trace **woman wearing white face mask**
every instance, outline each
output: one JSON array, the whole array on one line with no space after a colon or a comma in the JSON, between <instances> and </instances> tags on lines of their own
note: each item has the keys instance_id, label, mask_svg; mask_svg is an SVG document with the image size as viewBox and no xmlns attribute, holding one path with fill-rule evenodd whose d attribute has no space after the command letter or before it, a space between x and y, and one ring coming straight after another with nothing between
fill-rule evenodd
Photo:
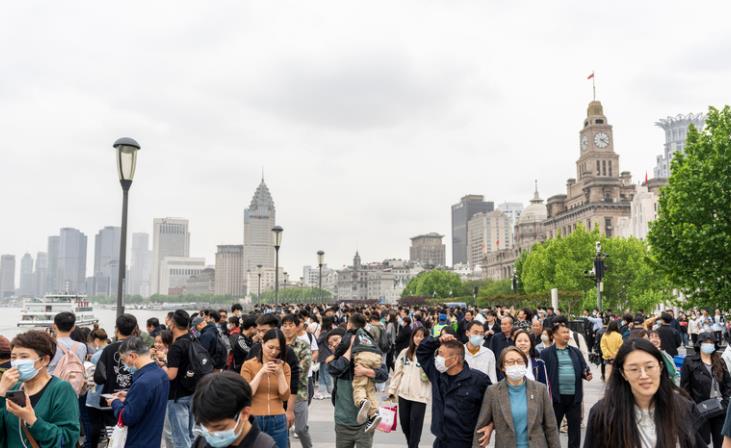
<instances>
[{"instance_id":1,"label":"woman wearing white face mask","mask_svg":"<svg viewBox=\"0 0 731 448\"><path fill-rule=\"evenodd\" d=\"M714 448L720 448L722 444L722 436L721 431L724 422L725 410L728 406L728 401L731 394L731 377L720 355L716 352L717 348L715 335L710 332L704 332L699 335L695 354L687 356L684 361L681 371L680 387L685 390L697 404L712 399L721 399L724 408L724 412L706 419L705 423L699 428L699 432L707 444L712 440Z\"/></svg>"},{"instance_id":2,"label":"woman wearing white face mask","mask_svg":"<svg viewBox=\"0 0 731 448\"><path fill-rule=\"evenodd\" d=\"M193 396L193 415L196 421L200 426L199 435L193 443L192 448L222 448L226 447L257 448L276 448L276 444L273 438L259 429L251 413L252 395L251 387L241 376L229 371L207 375L200 380Z\"/></svg>"},{"instance_id":3,"label":"woman wearing white face mask","mask_svg":"<svg viewBox=\"0 0 731 448\"><path fill-rule=\"evenodd\" d=\"M512 346L503 350L498 362L498 367L506 377L497 384L489 387L485 393L473 440L473 447L485 447L489 442L492 432L495 432L495 448L560 448L559 434L551 399L547 388L541 384L526 378L527 372L528 356L517 348Z\"/></svg>"},{"instance_id":4,"label":"woman wearing white face mask","mask_svg":"<svg viewBox=\"0 0 731 448\"><path fill-rule=\"evenodd\" d=\"M69 383L49 375L47 368L56 351L56 343L47 333L39 331L29 331L18 335L11 341L11 360L12 368L6 371L0 380L0 447L5 448L32 447L75 446L80 433L79 412L78 406L70 404L78 402L77 396Z\"/></svg>"}]
</instances>

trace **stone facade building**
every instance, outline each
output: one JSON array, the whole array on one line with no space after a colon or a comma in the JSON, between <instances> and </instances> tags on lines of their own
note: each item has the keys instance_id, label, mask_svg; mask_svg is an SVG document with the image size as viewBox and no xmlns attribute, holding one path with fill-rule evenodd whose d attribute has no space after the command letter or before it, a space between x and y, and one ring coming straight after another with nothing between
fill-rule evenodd
<instances>
[{"instance_id":1,"label":"stone facade building","mask_svg":"<svg viewBox=\"0 0 731 448\"><path fill-rule=\"evenodd\" d=\"M414 263L418 263L426 267L442 267L446 265L446 246L442 243L443 236L435 232L416 236L411 238L410 256L409 260Z\"/></svg>"},{"instance_id":2,"label":"stone facade building","mask_svg":"<svg viewBox=\"0 0 731 448\"><path fill-rule=\"evenodd\" d=\"M276 211L272 196L262 177L262 179L251 200L249 207L244 210L244 227L243 272L256 272L257 266L261 265L266 270L274 271L275 263L275 251L272 230L276 222ZM247 287L249 279L247 275L244 287ZM257 289L246 289L250 293ZM258 288L258 284L253 285Z\"/></svg>"},{"instance_id":3,"label":"stone facade building","mask_svg":"<svg viewBox=\"0 0 731 448\"><path fill-rule=\"evenodd\" d=\"M566 194L555 195L547 199L548 216L544 225L547 238L552 238L559 235L569 235L580 223L588 229L598 227L601 233L609 237L615 234L619 218L630 216L630 203L635 193L635 188L629 172L620 172L619 156L614 150L613 130L604 113L602 105L599 101L592 101L589 105L583 127L579 133L580 156L576 163L576 178L567 179Z\"/></svg>"},{"instance_id":4,"label":"stone facade building","mask_svg":"<svg viewBox=\"0 0 731 448\"><path fill-rule=\"evenodd\" d=\"M215 295L225 295L237 297L243 297L244 293L244 282L243 255L244 249L243 245L218 245L215 257Z\"/></svg>"}]
</instances>

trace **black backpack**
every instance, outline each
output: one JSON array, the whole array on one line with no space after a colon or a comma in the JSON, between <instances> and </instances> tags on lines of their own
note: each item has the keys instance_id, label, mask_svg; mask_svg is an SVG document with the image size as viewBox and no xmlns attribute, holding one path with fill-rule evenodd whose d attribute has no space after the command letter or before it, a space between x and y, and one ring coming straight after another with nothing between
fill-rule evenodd
<instances>
[{"instance_id":1,"label":"black backpack","mask_svg":"<svg viewBox=\"0 0 731 448\"><path fill-rule=\"evenodd\" d=\"M380 332L377 344L379 348L383 353L387 353L391 349L391 345L389 336L387 333L385 328L379 327Z\"/></svg>"},{"instance_id":2,"label":"black backpack","mask_svg":"<svg viewBox=\"0 0 731 448\"><path fill-rule=\"evenodd\" d=\"M212 373L214 369L214 363L212 357L204 347L195 339L191 339L188 349L188 368L180 380L182 387L189 392L193 392L199 379L208 374Z\"/></svg>"},{"instance_id":3,"label":"black backpack","mask_svg":"<svg viewBox=\"0 0 731 448\"><path fill-rule=\"evenodd\" d=\"M213 360L213 369L221 369L225 368L226 363L228 354L228 351L222 340L220 335L215 338L216 341L214 353L210 354Z\"/></svg>"}]
</instances>

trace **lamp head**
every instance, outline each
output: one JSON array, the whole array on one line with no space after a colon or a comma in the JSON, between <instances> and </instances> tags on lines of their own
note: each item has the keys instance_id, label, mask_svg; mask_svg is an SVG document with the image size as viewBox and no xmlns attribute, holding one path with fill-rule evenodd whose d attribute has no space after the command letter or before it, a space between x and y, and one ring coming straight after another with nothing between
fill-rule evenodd
<instances>
[{"instance_id":1,"label":"lamp head","mask_svg":"<svg viewBox=\"0 0 731 448\"><path fill-rule=\"evenodd\" d=\"M317 253L318 259L318 265L321 266L324 264L324 256L325 252L321 250L320 249Z\"/></svg>"},{"instance_id":2,"label":"lamp head","mask_svg":"<svg viewBox=\"0 0 731 448\"><path fill-rule=\"evenodd\" d=\"M134 139L128 137L124 137L116 140L113 146L117 151L117 162L120 181L132 181L135 173L137 153L141 147Z\"/></svg>"},{"instance_id":3,"label":"lamp head","mask_svg":"<svg viewBox=\"0 0 731 448\"><path fill-rule=\"evenodd\" d=\"M272 229L273 234L274 238L274 244L275 248L279 248L281 245L283 229L281 226L274 226Z\"/></svg>"}]
</instances>

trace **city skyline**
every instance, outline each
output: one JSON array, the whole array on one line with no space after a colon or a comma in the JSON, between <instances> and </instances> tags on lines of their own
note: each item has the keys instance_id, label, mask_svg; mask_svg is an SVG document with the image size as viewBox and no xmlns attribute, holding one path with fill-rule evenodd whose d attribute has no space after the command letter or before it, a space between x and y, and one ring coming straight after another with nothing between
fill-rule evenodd
<instances>
[{"instance_id":1,"label":"city skyline","mask_svg":"<svg viewBox=\"0 0 731 448\"><path fill-rule=\"evenodd\" d=\"M47 237L72 226L90 237L106 226L120 226L121 197L111 143L125 134L141 142L137 174L130 193L129 232L152 233L152 218L177 215L190 220L191 254L213 265L217 245L241 243L242 215L264 169L284 232L280 263L291 275L316 262L316 250L324 249L328 266L346 266L357 249L365 259L408 258L410 236L430 232L444 233L447 253L452 254L449 207L466 194L484 194L486 201L527 203L537 178L545 197L564 190L567 177L572 177L581 119L592 94L588 73L596 72L597 94L612 121L623 166L637 181L651 175L666 138L654 124L661 117L705 111L707 106L731 103L728 86L730 33L724 23L730 8L725 4L712 11L688 9L686 3L669 2L661 9L627 2L503 5L463 2L451 5L373 2L364 7L319 1L282 8L271 5L210 7L175 4L177 17L168 17L164 2L157 8L134 4L117 7L52 5L40 17L31 5L16 5L7 12L6 34L26 35L28 22L43 32L8 49L0 100L0 115L8 130L4 137L4 210L19 218L5 220L0 238L0 254L24 255L47 251ZM112 21L130 31L124 34L102 32L101 26ZM92 272L93 254L87 249L87 276ZM119 60L128 56L136 63L120 68ZM298 36L297 45L276 36Z\"/></svg>"}]
</instances>

